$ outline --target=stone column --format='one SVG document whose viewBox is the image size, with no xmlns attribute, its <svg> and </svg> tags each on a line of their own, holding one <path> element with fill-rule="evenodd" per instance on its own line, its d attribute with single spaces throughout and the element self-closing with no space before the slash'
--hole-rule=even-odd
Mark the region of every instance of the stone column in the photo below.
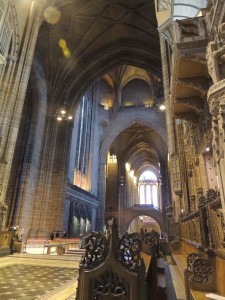
<svg viewBox="0 0 225 300">
<path fill-rule="evenodd" d="M 99 166 L 98 183 L 98 192 L 99 206 L 97 210 L 96 226 L 98 230 L 103 230 L 104 226 L 104 221 L 105 203 L 106 184 L 106 169 L 105 171 L 106 166 L 105 164 L 101 162 Z"/>
<path fill-rule="evenodd" d="M 42 1 L 36 1 L 31 3 L 30 11 L 28 17 L 28 23 L 24 33 L 24 37 L 21 47 L 20 55 L 17 62 L 17 67 L 13 75 L 13 80 L 10 74 L 9 77 L 11 83 L 8 90 L 10 94 L 5 93 L 4 97 L 7 96 L 6 105 L 4 109 L 5 114 L 1 120 L 2 121 L 1 125 L 0 154 L 0 205 L 4 204 L 6 200 L 5 198 L 10 171 L 19 127 L 28 81 L 35 48 L 38 33 L 42 18 Z M 0 223 L 0 228 L 2 228 L 2 223 Z"/>
<path fill-rule="evenodd" d="M 165 109 L 166 121 L 167 128 L 168 144 L 168 149 L 169 155 L 173 154 L 175 151 L 174 131 L 173 118 L 173 111 L 171 103 L 170 86 L 169 79 L 170 81 L 170 76 L 168 71 L 170 67 L 167 60 L 167 55 L 165 42 L 164 38 L 160 35 L 160 46 L 161 52 L 162 66 L 163 78 L 164 92 L 166 111 Z"/>
<path fill-rule="evenodd" d="M 90 231 L 92 231 L 96 230 L 96 208 L 92 207 L 91 214 L 92 214 L 91 217 Z"/>
<path fill-rule="evenodd" d="M 24 223 L 24 228 L 26 228 L 26 234 L 31 237 L 47 237 L 52 230 L 63 230 L 63 219 L 65 207 L 65 196 L 67 185 L 67 179 L 69 163 L 69 157 L 72 129 L 73 123 L 65 120 L 59 122 L 53 117 L 48 117 L 46 124 L 42 153 L 42 158 L 39 171 L 38 178 L 36 185 L 36 192 L 32 200 L 33 205 L 27 202 L 27 206 L 23 201 L 20 211 L 17 215 L 18 220 Z M 27 214 L 26 208 L 32 205 L 30 210 L 31 214 Z"/>
</svg>

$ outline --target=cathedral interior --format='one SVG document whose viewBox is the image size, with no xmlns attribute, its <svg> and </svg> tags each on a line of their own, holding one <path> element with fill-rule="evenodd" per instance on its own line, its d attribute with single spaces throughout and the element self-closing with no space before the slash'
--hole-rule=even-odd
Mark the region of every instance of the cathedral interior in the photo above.
<svg viewBox="0 0 225 300">
<path fill-rule="evenodd" d="M 44 250 L 51 254 L 51 248 L 46 243 L 52 233 L 55 243 L 82 241 L 83 237 L 95 234 L 95 239 L 107 244 L 104 235 L 109 239 L 116 232 L 112 224 L 116 224 L 118 237 L 130 242 L 132 234 L 139 232 L 143 238 L 158 235 L 157 259 L 164 257 L 166 284 L 159 289 L 162 278 L 159 273 L 157 293 L 153 298 L 148 290 L 146 299 L 142 292 L 136 299 L 136 290 L 132 292 L 132 276 L 113 271 L 106 276 L 124 276 L 129 283 L 123 293 L 117 295 L 95 292 L 95 296 L 85 296 L 80 282 L 77 291 L 77 300 L 119 299 L 124 300 L 145 299 L 188 300 L 225 299 L 225 160 L 225 0 L 0 0 L 0 257 L 0 299 L 13 299 L 29 300 L 38 299 L 75 299 L 78 274 L 81 282 L 94 279 L 78 270 L 80 255 L 45 255 Z M 153 257 L 154 250 L 142 257 L 149 269 L 154 268 Z M 113 270 L 115 246 L 112 237 L 108 266 Z M 12 251 L 13 233 L 20 228 L 17 252 Z M 19 287 L 10 278 L 11 274 L 20 278 Z M 144 288 L 139 281 L 137 286 L 141 292 Z M 91 266 L 83 259 L 83 268 Z M 44 248 L 38 253 L 38 245 L 42 244 Z M 15 284 L 15 294 L 11 293 L 11 287 Z M 61 245 L 56 252 L 64 251 Z M 99 271 L 100 278 L 105 275 Z"/>
</svg>

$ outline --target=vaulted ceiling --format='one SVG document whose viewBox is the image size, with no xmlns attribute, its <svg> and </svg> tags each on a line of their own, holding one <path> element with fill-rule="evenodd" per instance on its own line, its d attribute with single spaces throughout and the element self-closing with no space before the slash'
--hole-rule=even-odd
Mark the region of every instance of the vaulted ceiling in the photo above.
<svg viewBox="0 0 225 300">
<path fill-rule="evenodd" d="M 45 18 L 40 28 L 36 51 L 36 60 L 43 67 L 46 81 L 48 82 L 49 101 L 57 102 L 58 105 L 65 101 L 65 95 L 67 92 L 70 106 L 76 106 L 81 97 L 94 82 L 108 72 L 123 64 L 127 64 L 142 68 L 153 74 L 157 78 L 161 79 L 161 69 L 159 39 L 155 14 L 155 7 L 154 0 L 134 0 L 130 1 L 124 0 L 56 0 L 54 1 L 48 1 L 44 14 Z M 54 16 L 58 14 L 58 20 L 54 21 Z"/>
</svg>

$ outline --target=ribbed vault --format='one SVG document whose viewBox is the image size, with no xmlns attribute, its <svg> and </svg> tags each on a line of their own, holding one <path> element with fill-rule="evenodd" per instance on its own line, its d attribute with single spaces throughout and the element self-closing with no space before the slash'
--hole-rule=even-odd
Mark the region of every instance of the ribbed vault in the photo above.
<svg viewBox="0 0 225 300">
<path fill-rule="evenodd" d="M 153 74 L 156 78 L 161 79 L 161 68 L 159 42 L 155 12 L 154 0 L 131 1 L 117 0 L 118 1 L 88 0 L 78 0 L 70 1 L 56 0 L 54 1 L 48 1 L 48 5 L 52 5 L 60 11 L 61 17 L 60 21 L 56 24 L 52 25 L 44 21 L 40 29 L 37 44 L 37 48 L 39 63 L 43 65 L 49 85 L 48 90 L 50 100 L 58 106 L 65 102 L 65 95 L 67 95 L 67 103 L 71 110 L 75 110 L 83 94 L 100 78 L 105 74 L 119 66 L 126 65 L 133 65 L 147 70 Z M 70 53 L 69 57 L 65 57 L 59 43 L 59 39 L 64 39 Z M 146 73 L 140 74 L 141 77 L 146 78 Z"/>
</svg>

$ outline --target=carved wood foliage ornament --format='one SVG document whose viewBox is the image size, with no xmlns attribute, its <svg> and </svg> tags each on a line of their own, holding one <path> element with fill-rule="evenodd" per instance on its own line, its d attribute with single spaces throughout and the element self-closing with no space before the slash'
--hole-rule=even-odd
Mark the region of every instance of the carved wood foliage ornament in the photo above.
<svg viewBox="0 0 225 300">
<path fill-rule="evenodd" d="M 85 241 L 84 248 L 86 249 L 86 253 L 85 254 L 82 258 L 80 262 L 80 267 L 91 268 L 98 266 L 103 261 L 104 261 L 107 255 L 108 251 L 108 245 L 106 237 L 103 233 L 99 232 L 92 232 L 85 237 Z"/>
<path fill-rule="evenodd" d="M 118 249 L 119 259 L 123 265 L 127 268 L 131 270 L 135 270 L 140 267 L 143 266 L 143 261 L 140 256 L 141 246 L 141 242 L 139 237 L 137 233 L 130 233 L 132 234 L 125 233 L 119 240 L 118 245 Z"/>
<path fill-rule="evenodd" d="M 126 283 L 126 279 L 120 278 L 118 274 L 112 271 L 107 271 L 101 275 L 95 280 L 94 285 L 94 300 L 105 299 L 111 299 L 118 298 L 122 300 L 128 300 L 129 298 L 129 285 L 127 281 Z"/>
<path fill-rule="evenodd" d="M 192 273 L 191 280 L 195 282 L 203 284 L 206 283 L 212 279 L 213 275 L 213 267 L 209 264 L 207 260 L 206 260 L 201 257 L 197 257 L 193 260 L 192 267 Z"/>
</svg>

